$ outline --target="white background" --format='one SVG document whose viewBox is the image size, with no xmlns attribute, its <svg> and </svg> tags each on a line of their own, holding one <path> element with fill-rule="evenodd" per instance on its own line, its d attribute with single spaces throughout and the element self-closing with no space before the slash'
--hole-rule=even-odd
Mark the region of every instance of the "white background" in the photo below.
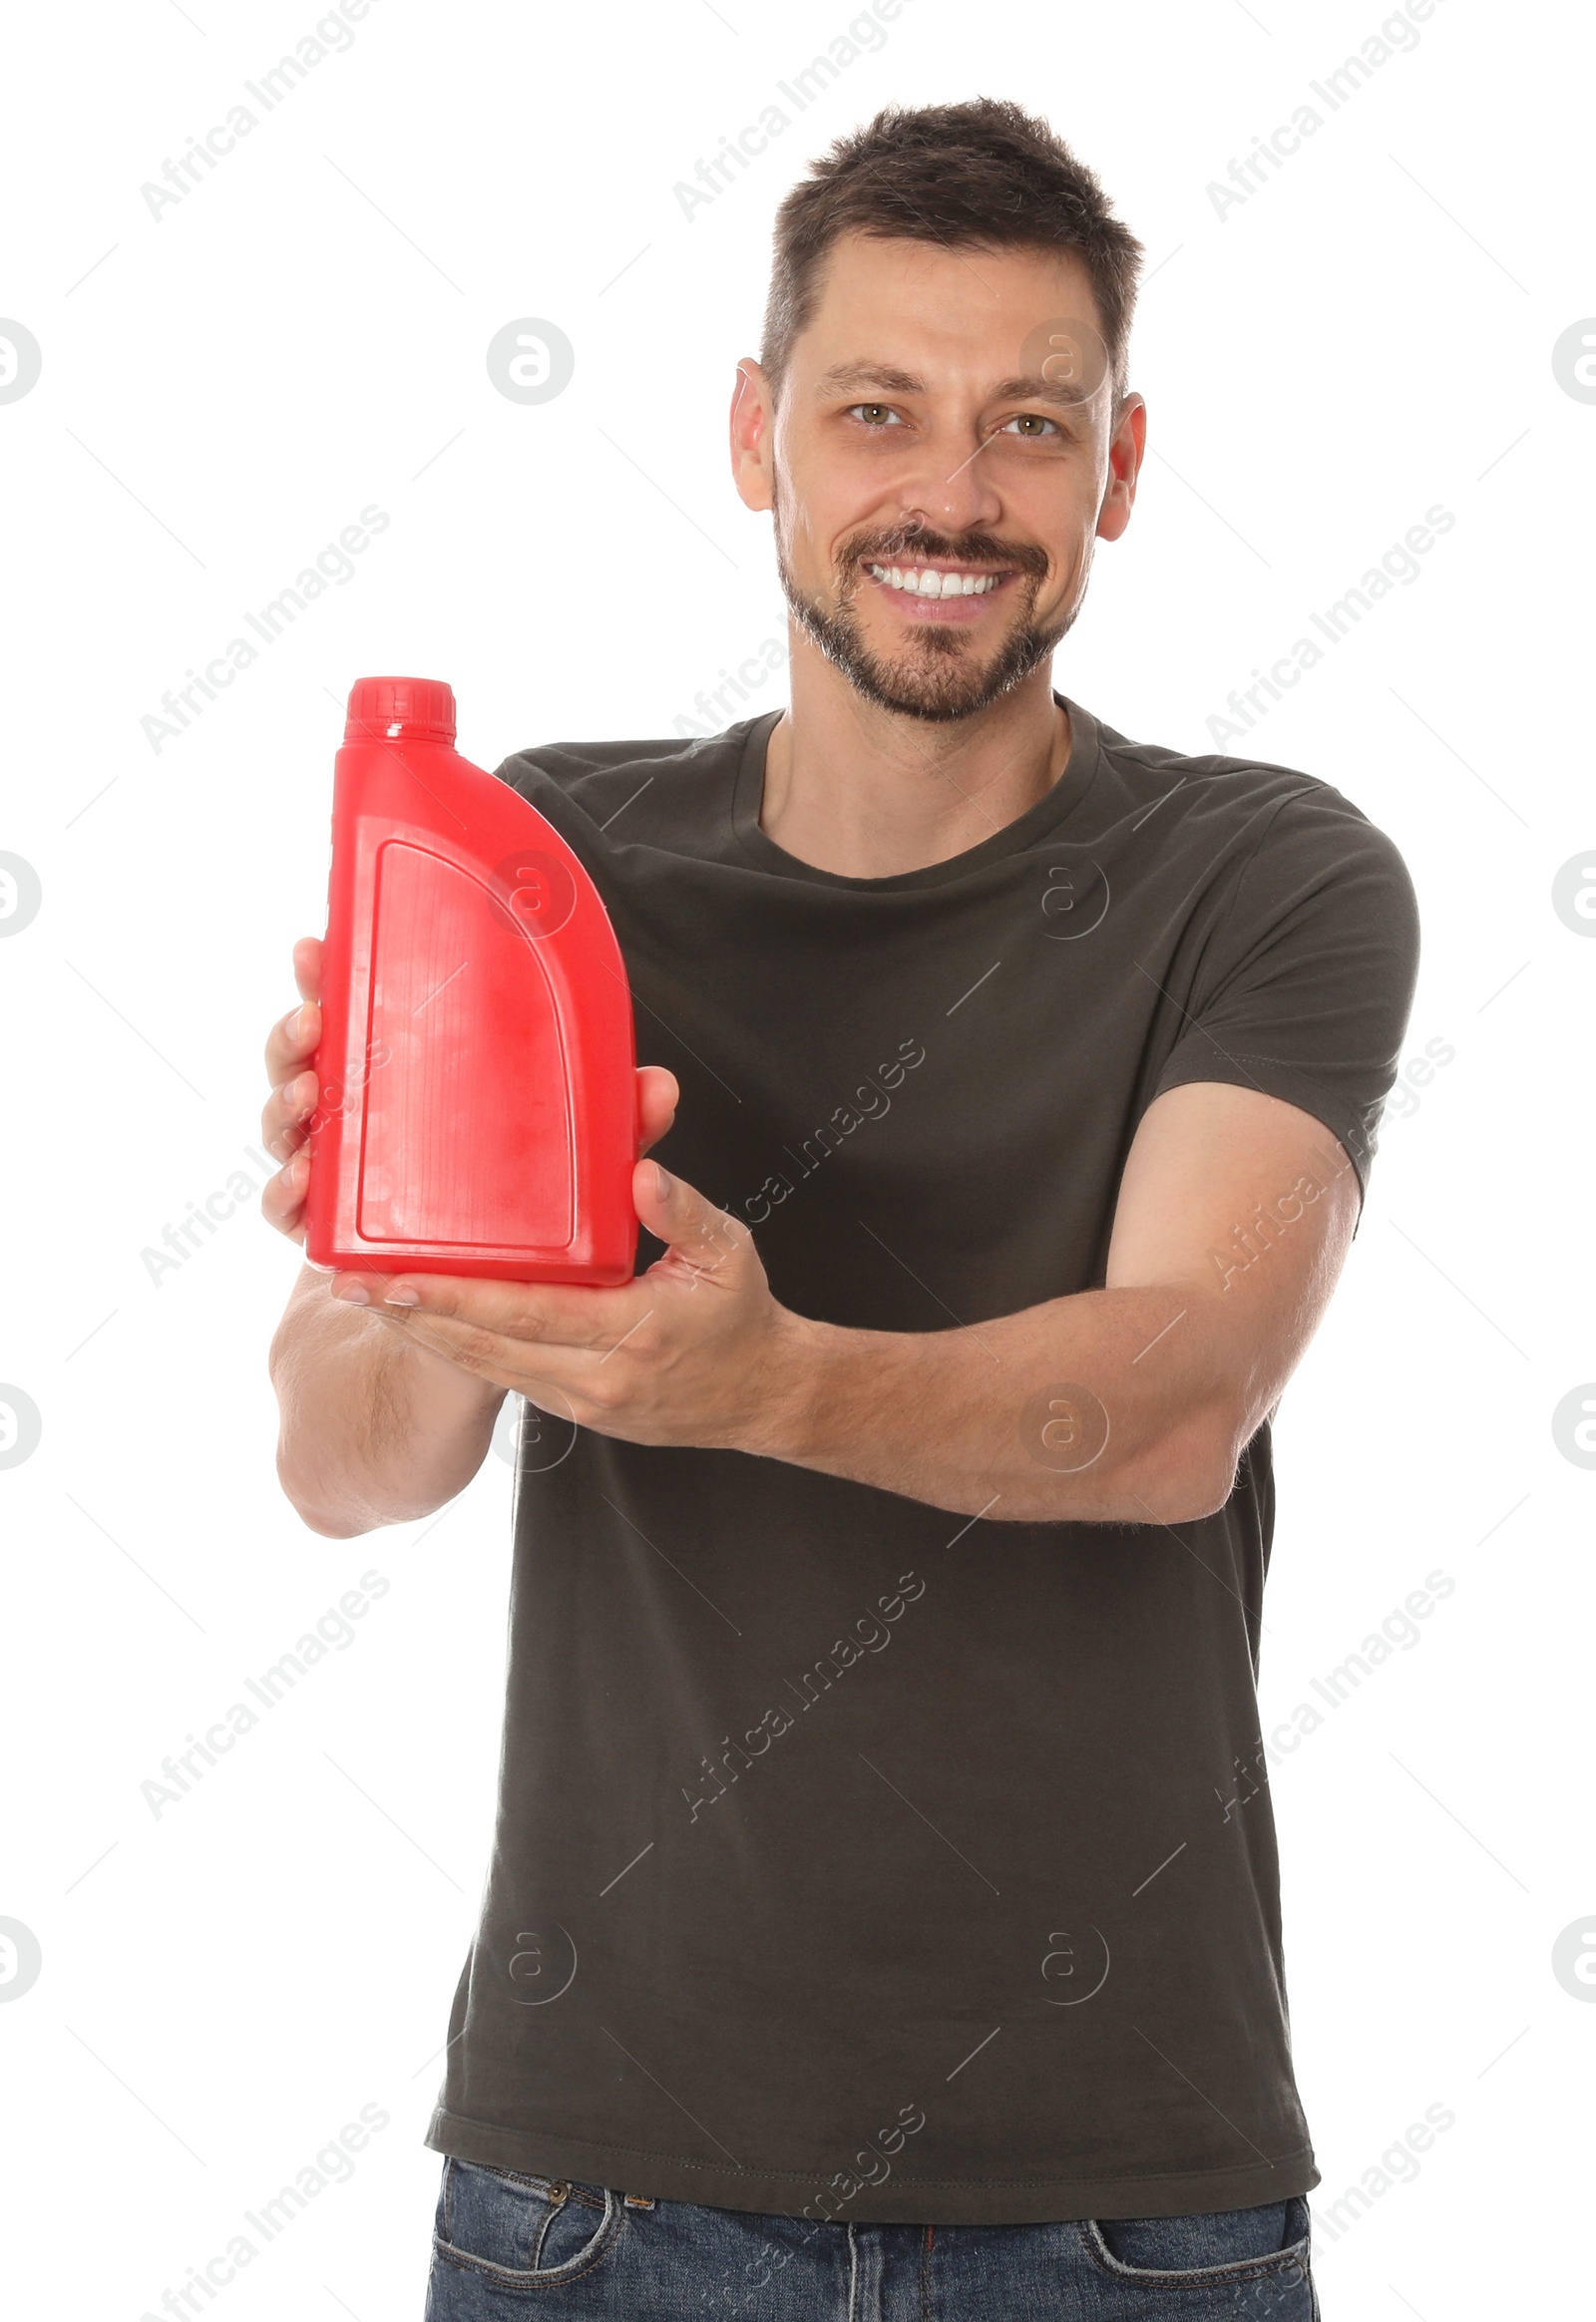
<svg viewBox="0 0 1596 2322">
<path fill-rule="evenodd" d="M 318 20 L 304 5 L 101 4 L 27 11 L 12 32 L 0 303 L 42 346 L 39 384 L 0 410 L 6 724 L 0 845 L 37 869 L 44 905 L 1 949 L 13 1241 L 0 1369 L 43 1413 L 39 1449 L 4 1472 L 6 1825 L 0 1904 L 43 1948 L 38 1983 L 0 2010 L 12 2310 L 136 2322 L 369 2103 L 391 2118 L 357 2162 L 214 2300 L 223 2316 L 419 2316 L 439 2162 L 420 2142 L 485 1866 L 499 1736 L 510 1468 L 498 1457 L 438 1520 L 339 1544 L 308 1534 L 277 1492 L 265 1348 L 298 1261 L 246 1204 L 158 1286 L 141 1254 L 249 1160 L 266 1027 L 291 1001 L 289 944 L 322 925 L 331 762 L 349 682 L 376 668 L 446 676 L 480 762 L 543 739 L 670 733 L 696 692 L 786 629 L 766 533 L 731 491 L 723 426 L 737 356 L 757 352 L 772 208 L 805 162 L 881 105 L 1008 95 L 1046 116 L 1096 170 L 1149 253 L 1133 363 L 1154 445 L 1130 535 L 1106 552 L 1054 681 L 1128 734 L 1201 751 L 1211 716 L 1438 502 L 1455 526 L 1243 745 L 1334 781 L 1398 842 L 1420 894 L 1425 951 L 1406 1052 L 1454 1051 L 1385 1128 L 1369 1207 L 1332 1314 L 1286 1397 L 1264 1670 L 1266 1733 L 1437 1566 L 1454 1592 L 1275 1772 L 1297 2068 L 1322 2170 L 1321 2213 L 1434 2104 L 1456 2115 L 1418 2168 L 1317 2252 L 1328 2322 L 1571 2312 L 1586 2274 L 1572 2220 L 1591 2179 L 1586 2081 L 1596 2010 L 1558 1986 L 1553 1942 L 1596 1907 L 1589 1829 L 1592 1473 L 1557 1450 L 1552 1409 L 1594 1374 L 1587 1206 L 1592 943 L 1554 914 L 1553 875 L 1592 841 L 1585 567 L 1596 411 L 1553 377 L 1553 342 L 1596 306 L 1588 236 L 1588 56 L 1573 15 L 1449 0 L 1333 115 L 1308 90 L 1382 25 L 1380 6 L 1217 0 L 1005 11 L 919 0 L 719 198 L 685 218 L 672 190 L 852 20 L 846 0 L 762 12 L 748 0 L 668 0 L 603 12 L 385 0 L 187 196 L 153 216 L 141 192 Z M 390 1583 L 355 1632 L 179 1803 L 154 1816 L 140 1787 L 370 1569 Z M 140 724 L 371 503 L 390 526 L 230 690 L 156 752 Z M 555 320 L 578 350 L 573 384 L 537 408 L 496 393 L 483 359 L 493 333 L 523 315 Z M 1245 200 L 1218 214 L 1208 185 L 1308 101 L 1325 126 Z"/>
</svg>

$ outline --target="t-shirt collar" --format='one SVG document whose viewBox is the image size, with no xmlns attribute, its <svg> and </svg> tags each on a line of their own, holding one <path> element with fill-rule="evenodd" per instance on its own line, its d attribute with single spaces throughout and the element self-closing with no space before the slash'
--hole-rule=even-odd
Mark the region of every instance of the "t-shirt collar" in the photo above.
<svg viewBox="0 0 1596 2322">
<path fill-rule="evenodd" d="M 1031 807 L 984 841 L 938 864 L 883 878 L 855 878 L 811 865 L 781 849 L 762 829 L 759 822 L 768 739 L 784 711 L 775 709 L 749 721 L 733 790 L 732 817 L 734 833 L 744 853 L 761 868 L 786 877 L 843 889 L 888 891 L 949 884 L 1054 835 L 1085 795 L 1097 772 L 1101 748 L 1099 722 L 1084 708 L 1054 690 L 1052 697 L 1069 715 L 1071 755 L 1059 779 Z"/>
</svg>

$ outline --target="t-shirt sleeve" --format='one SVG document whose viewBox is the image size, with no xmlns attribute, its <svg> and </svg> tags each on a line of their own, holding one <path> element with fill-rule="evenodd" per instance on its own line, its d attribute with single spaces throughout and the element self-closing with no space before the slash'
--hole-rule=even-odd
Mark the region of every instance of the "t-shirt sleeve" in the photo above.
<svg viewBox="0 0 1596 2322">
<path fill-rule="evenodd" d="M 1381 1113 L 1396 1077 L 1415 984 L 1419 948 L 1418 906 L 1408 872 L 1394 842 L 1329 786 L 1289 799 L 1275 811 L 1208 933 L 1181 1030 L 1153 1094 L 1190 1082 L 1215 1081 L 1261 1089 L 1314 1115 L 1334 1133 L 1357 1169 L 1361 1194 L 1366 1194 Z"/>
</svg>

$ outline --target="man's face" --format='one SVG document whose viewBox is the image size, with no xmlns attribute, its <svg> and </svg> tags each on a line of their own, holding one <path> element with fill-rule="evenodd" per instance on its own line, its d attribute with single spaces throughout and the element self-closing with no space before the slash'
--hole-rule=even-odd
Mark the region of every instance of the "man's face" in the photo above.
<svg viewBox="0 0 1596 2322">
<path fill-rule="evenodd" d="M 848 233 L 830 251 L 813 320 L 795 341 L 774 419 L 760 367 L 745 363 L 731 420 L 740 492 L 749 506 L 772 508 L 781 582 L 797 622 L 862 695 L 886 708 L 935 723 L 977 714 L 1043 664 L 1079 610 L 1095 536 L 1117 537 L 1128 517 L 1143 424 L 1139 397 L 1117 415 L 1089 282 L 1078 259 L 1054 252 L 967 250 Z"/>
</svg>

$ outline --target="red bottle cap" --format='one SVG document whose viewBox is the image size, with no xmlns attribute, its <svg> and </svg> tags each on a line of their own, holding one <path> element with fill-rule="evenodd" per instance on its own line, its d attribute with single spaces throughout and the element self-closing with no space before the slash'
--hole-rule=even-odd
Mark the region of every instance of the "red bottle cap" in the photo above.
<svg viewBox="0 0 1596 2322">
<path fill-rule="evenodd" d="M 349 695 L 344 741 L 349 742 L 379 739 L 437 740 L 452 743 L 456 737 L 456 706 L 452 688 L 446 682 L 399 676 L 375 676 L 357 680 Z"/>
</svg>

